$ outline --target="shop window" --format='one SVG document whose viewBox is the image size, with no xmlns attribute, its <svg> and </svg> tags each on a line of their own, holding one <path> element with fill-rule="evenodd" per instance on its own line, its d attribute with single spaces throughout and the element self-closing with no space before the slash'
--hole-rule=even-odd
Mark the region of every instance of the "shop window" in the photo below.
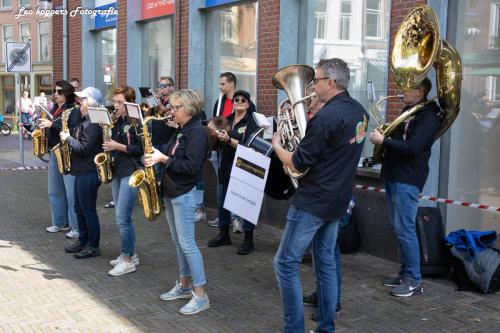
<svg viewBox="0 0 500 333">
<path fill-rule="evenodd" d="M 206 107 L 209 117 L 213 106 L 219 95 L 219 77 L 222 72 L 230 72 L 234 73 L 237 79 L 237 89 L 243 89 L 250 92 L 255 102 L 256 84 L 257 58 L 257 27 L 258 15 L 256 3 L 244 4 L 214 10 L 207 12 L 206 27 L 206 65 L 207 71 L 205 75 L 205 94 Z"/>
<path fill-rule="evenodd" d="M 173 77 L 174 59 L 174 20 L 172 16 L 156 20 L 144 24 L 143 33 L 143 68 L 147 68 L 150 72 L 146 72 L 143 79 L 143 83 L 147 86 L 154 87 L 158 87 L 160 77 L 168 76 Z"/>
<path fill-rule="evenodd" d="M 117 49 L 116 28 L 97 32 L 96 55 L 96 76 L 97 88 L 99 88 L 104 97 L 106 105 L 110 105 L 112 102 L 113 92 L 116 86 L 116 75 L 117 57 L 116 59 Z"/>
</svg>

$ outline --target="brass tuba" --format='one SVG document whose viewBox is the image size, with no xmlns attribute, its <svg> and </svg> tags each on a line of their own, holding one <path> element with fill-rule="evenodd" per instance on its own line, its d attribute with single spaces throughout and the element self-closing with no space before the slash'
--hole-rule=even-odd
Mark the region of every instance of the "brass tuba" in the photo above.
<svg viewBox="0 0 500 333">
<path fill-rule="evenodd" d="M 306 65 L 289 65 L 276 72 L 272 80 L 273 84 L 276 88 L 284 90 L 289 98 L 280 103 L 277 113 L 278 129 L 281 133 L 281 146 L 285 149 L 291 152 L 296 151 L 300 142 L 305 135 L 307 123 L 307 102 L 313 95 L 306 96 L 306 89 L 307 85 L 314 77 L 314 69 Z M 296 189 L 298 186 L 298 180 L 307 172 L 299 173 L 293 170 L 287 169 L 287 173 Z M 289 103 L 289 107 L 285 106 Z"/>
<path fill-rule="evenodd" d="M 48 151 L 48 140 L 46 136 L 46 129 L 42 129 L 36 128 L 32 133 L 33 143 L 32 141 L 33 147 L 33 152 L 34 156 L 39 157 L 43 157 Z M 47 119 L 47 115 L 48 111 L 40 105 L 38 106 L 41 108 L 40 113 L 40 119 Z"/>
<path fill-rule="evenodd" d="M 426 77 L 432 65 L 436 69 L 437 97 L 442 113 L 441 125 L 435 136 L 435 140 L 445 133 L 457 117 L 460 109 L 460 102 L 462 75 L 462 68 L 461 59 L 455 48 L 446 41 L 440 39 L 439 23 L 435 13 L 429 6 L 420 6 L 411 11 L 400 26 L 396 34 L 390 63 L 395 82 L 403 90 L 413 89 Z M 410 108 L 389 124 L 381 124 L 378 129 L 384 136 L 388 136 L 402 123 L 412 117 L 424 107 L 430 101 L 425 101 Z M 381 161 L 382 149 L 377 144 L 374 149 L 374 161 Z"/>
<path fill-rule="evenodd" d="M 112 157 L 110 152 L 101 152 L 95 156 L 94 161 L 96 165 L 97 170 L 99 179 L 102 183 L 108 183 L 112 180 L 113 176 L 112 167 Z M 110 125 L 104 124 L 100 124 L 102 130 L 103 138 L 103 142 L 107 142 L 111 140 L 110 132 L 114 125 L 116 117 L 116 110 L 110 114 Z"/>
<path fill-rule="evenodd" d="M 69 173 L 71 169 L 71 149 L 70 144 L 64 141 L 60 143 L 53 147 L 51 151 L 55 154 L 56 160 L 59 172 L 63 175 Z M 62 118 L 62 127 L 61 132 L 68 132 L 69 130 L 68 123 L 69 117 L 71 113 L 76 106 L 69 109 L 63 111 L 61 118 Z"/>
<path fill-rule="evenodd" d="M 150 221 L 155 219 L 161 212 L 161 206 L 158 188 L 158 185 L 155 173 L 154 167 L 150 166 L 143 169 L 138 169 L 130 176 L 129 183 L 129 187 L 138 188 L 139 196 L 139 201 L 142 203 L 144 212 L 146 219 Z M 149 154 L 153 153 L 153 148 L 151 138 L 148 127 L 148 121 L 172 119 L 171 114 L 164 117 L 158 118 L 151 116 L 145 118 L 142 124 L 143 129 L 142 138 L 144 153 Z"/>
</svg>

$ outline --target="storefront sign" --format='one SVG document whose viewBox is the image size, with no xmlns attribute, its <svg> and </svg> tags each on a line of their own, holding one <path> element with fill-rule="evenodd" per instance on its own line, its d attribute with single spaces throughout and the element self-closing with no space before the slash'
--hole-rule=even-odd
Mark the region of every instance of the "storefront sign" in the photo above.
<svg viewBox="0 0 500 333">
<path fill-rule="evenodd" d="M 95 16 L 95 24 L 94 28 L 99 29 L 111 27 L 116 27 L 117 15 L 102 14 Z M 95 5 L 96 5 L 95 9 L 101 10 L 104 11 L 112 7 L 112 8 L 116 9 L 117 7 L 116 2 L 113 0 L 112 1 L 106 0 L 96 0 Z"/>
<path fill-rule="evenodd" d="M 209 7 L 218 6 L 231 3 L 233 2 L 237 2 L 234 0 L 206 0 L 205 3 L 205 7 Z"/>
<path fill-rule="evenodd" d="M 173 14 L 174 12 L 175 0 L 142 0 L 142 8 L 141 19 L 148 19 Z"/>
</svg>

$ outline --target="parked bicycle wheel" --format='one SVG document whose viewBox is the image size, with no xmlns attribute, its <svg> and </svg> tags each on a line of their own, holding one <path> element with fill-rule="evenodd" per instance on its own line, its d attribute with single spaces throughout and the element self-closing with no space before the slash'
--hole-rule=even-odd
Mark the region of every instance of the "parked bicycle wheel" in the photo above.
<svg viewBox="0 0 500 333">
<path fill-rule="evenodd" d="M 5 136 L 6 136 L 10 135 L 11 131 L 11 127 L 6 123 L 4 122 L 0 124 L 0 133 Z"/>
</svg>

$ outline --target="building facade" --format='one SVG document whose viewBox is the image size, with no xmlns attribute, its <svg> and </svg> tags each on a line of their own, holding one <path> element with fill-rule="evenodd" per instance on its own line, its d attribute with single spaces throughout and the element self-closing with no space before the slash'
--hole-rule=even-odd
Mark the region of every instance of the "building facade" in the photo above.
<svg viewBox="0 0 500 333">
<path fill-rule="evenodd" d="M 4 115 L 6 119 L 13 118 L 15 111 L 15 91 L 16 87 L 15 80 L 15 74 L 6 72 L 5 63 L 5 53 L 4 42 L 32 42 L 32 73 L 21 75 L 21 83 L 22 89 L 30 92 L 30 97 L 37 96 L 42 92 L 51 95 L 53 86 L 52 77 L 52 47 L 51 42 L 52 36 L 51 19 L 38 15 L 29 15 L 20 9 L 32 10 L 39 6 L 42 6 L 45 1 L 27 0 L 0 0 L 0 40 L 2 47 L 0 54 L 0 113 Z M 17 13 L 24 13 L 25 15 L 16 16 Z"/>
<path fill-rule="evenodd" d="M 435 10 L 439 18 L 441 38 L 456 46 L 463 59 L 462 110 L 454 125 L 434 146 L 430 166 L 431 172 L 423 194 L 500 207 L 500 158 L 495 152 L 495 145 L 499 137 L 500 91 L 499 31 L 500 1 L 496 0 L 273 0 L 247 1 L 211 0 L 145 0 L 139 1 L 67 0 L 68 7 L 106 8 L 112 6 L 118 9 L 117 17 L 92 19 L 86 16 L 53 19 L 54 52 L 64 55 L 54 63 L 54 78 L 80 77 L 84 86 L 95 85 L 105 92 L 109 103 L 113 87 L 124 84 L 157 88 L 160 76 L 172 76 L 178 88 L 197 89 L 205 98 L 208 118 L 218 95 L 219 73 L 226 71 L 235 72 L 239 87 L 250 92 L 259 112 L 274 116 L 276 107 L 285 94 L 274 87 L 271 80 L 277 69 L 290 64 L 303 63 L 313 66 L 322 58 L 339 57 L 347 61 L 351 69 L 350 93 L 368 109 L 373 107 L 374 99 L 400 93 L 393 80 L 389 64 L 393 38 L 405 15 L 417 5 L 427 4 Z M 490 211 L 442 204 L 441 209 L 447 232 L 461 228 L 476 230 L 499 230 L 499 214 Z M 372 228 L 388 225 L 385 213 L 385 199 L 383 195 L 356 191 L 361 216 L 366 226 L 364 240 L 374 243 Z M 379 168 L 360 168 L 357 182 L 380 186 Z M 380 118 L 391 122 L 400 112 L 402 104 L 395 99 L 380 108 Z M 275 207 L 287 206 L 269 199 L 264 206 L 264 216 Z M 366 143 L 362 158 L 371 156 L 373 145 Z M 375 98 L 369 98 L 368 87 L 374 87 Z M 68 32 L 68 40 L 60 40 L 64 29 Z M 436 206 L 433 202 L 421 201 L 422 206 Z M 372 118 L 370 128 L 375 128 L 379 125 Z M 53 4 L 60 7 L 64 1 L 58 0 Z M 433 83 L 435 74 L 429 73 Z M 274 214 L 283 220 L 284 215 Z M 434 87 L 431 95 L 437 94 Z"/>
</svg>

